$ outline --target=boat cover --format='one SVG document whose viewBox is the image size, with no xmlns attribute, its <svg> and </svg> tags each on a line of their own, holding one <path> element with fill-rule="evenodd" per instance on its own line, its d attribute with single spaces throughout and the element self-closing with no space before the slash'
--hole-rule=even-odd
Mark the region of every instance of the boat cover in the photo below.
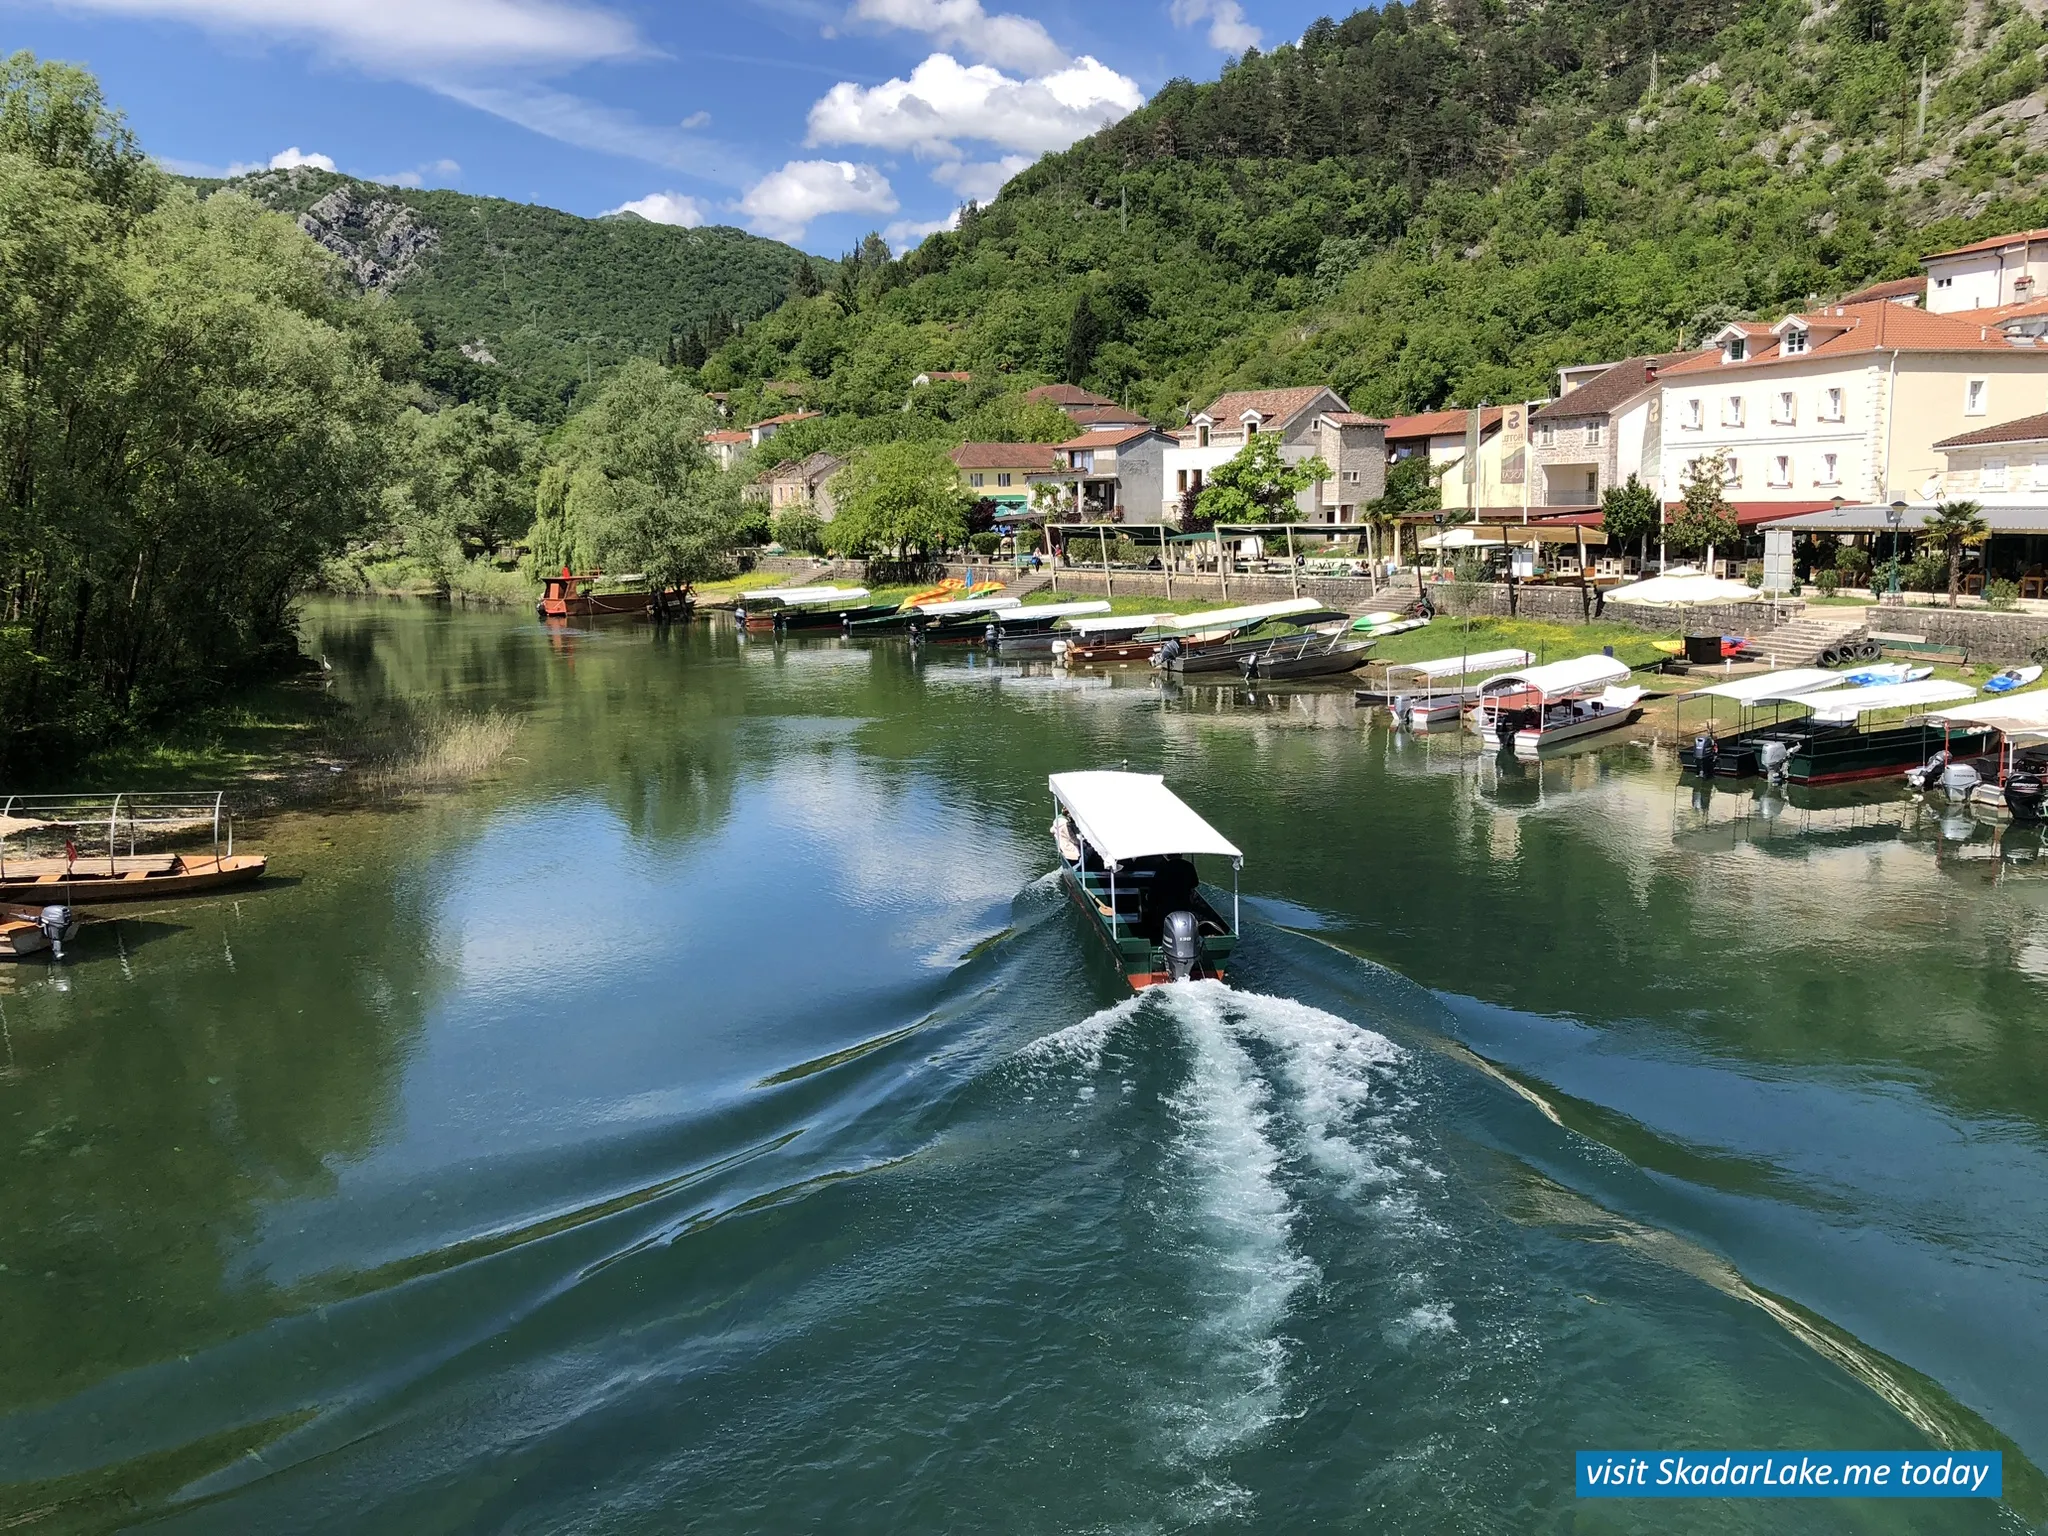
<svg viewBox="0 0 2048 1536">
<path fill-rule="evenodd" d="M 1121 864 L 1137 858 L 1187 854 L 1215 854 L 1241 858 L 1241 852 L 1166 787 L 1161 776 L 1115 771 L 1082 771 L 1050 775 L 1049 787 L 1089 843 L 1110 863 Z"/>
<path fill-rule="evenodd" d="M 2009 735 L 2048 733 L 2048 691 L 1981 700 L 1951 708 L 1932 709 L 1928 711 L 1930 718 L 1952 723 L 1989 726 Z"/>
<path fill-rule="evenodd" d="M 1846 681 L 1847 674 L 1819 668 L 1789 668 L 1701 688 L 1685 694 L 1685 698 L 1712 697 L 1731 699 L 1746 707 L 1764 703 L 1790 700 L 1822 690 L 1842 686 Z"/>
<path fill-rule="evenodd" d="M 919 605 L 914 611 L 925 616 L 953 616 L 1014 609 L 1022 606 L 1021 599 L 1013 597 L 990 597 Z"/>
<path fill-rule="evenodd" d="M 785 601 L 794 598 L 814 598 L 821 594 L 838 595 L 844 590 L 834 586 L 806 586 L 785 588 L 759 588 L 743 591 L 736 594 L 737 599 L 742 602 L 752 599 L 763 599 Z M 867 589 L 858 589 L 863 593 Z"/>
<path fill-rule="evenodd" d="M 1286 617 L 1323 609 L 1325 605 L 1313 598 L 1303 597 L 1262 604 L 1176 615 L 1161 616 L 1164 622 L 1161 627 L 1173 627 L 1190 631 L 1199 631 L 1222 627 L 1240 627 L 1272 618 Z"/>
<path fill-rule="evenodd" d="M 1005 610 L 1005 618 L 1039 620 L 1106 614 L 1112 606 L 1106 599 L 1080 602 L 1024 605 L 1013 612 Z"/>
<path fill-rule="evenodd" d="M 1474 672 L 1489 672 L 1499 668 L 1524 666 L 1535 659 L 1527 650 L 1503 649 L 1461 657 L 1453 656 L 1423 662 L 1391 665 L 1387 670 L 1390 678 L 1397 673 L 1409 673 L 1423 679 L 1469 675 Z"/>
<path fill-rule="evenodd" d="M 1932 705 L 1976 698 L 1975 690 L 1967 685 L 1933 679 L 1905 683 L 1833 690 L 1795 700 L 1809 705 L 1815 719 L 1839 722 L 1853 722 L 1862 714 L 1890 709 Z"/>
<path fill-rule="evenodd" d="M 870 589 L 857 587 L 848 589 L 832 588 L 806 589 L 782 594 L 780 600 L 784 606 L 821 606 L 839 602 L 851 604 L 867 596 Z"/>
<path fill-rule="evenodd" d="M 1077 619 L 1069 622 L 1067 626 L 1073 633 L 1083 635 L 1134 633 L 1171 624 L 1176 616 L 1171 614 L 1149 614 Z"/>
<path fill-rule="evenodd" d="M 1631 674 L 1630 666 L 1616 658 L 1602 654 L 1593 654 L 1514 672 L 1503 673 L 1487 679 L 1481 685 L 1482 693 L 1501 693 L 1514 691 L 1516 685 L 1535 692 L 1545 700 L 1558 698 L 1573 692 L 1627 681 Z"/>
</svg>

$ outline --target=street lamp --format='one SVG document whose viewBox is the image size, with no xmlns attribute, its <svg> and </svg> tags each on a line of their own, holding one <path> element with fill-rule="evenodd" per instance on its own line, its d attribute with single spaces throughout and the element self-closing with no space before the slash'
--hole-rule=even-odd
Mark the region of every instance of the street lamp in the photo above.
<svg viewBox="0 0 2048 1536">
<path fill-rule="evenodd" d="M 1892 535 L 1892 553 L 1889 586 L 1889 597 L 1895 603 L 1899 601 L 1900 585 L 1899 550 L 1899 532 L 1909 505 L 1903 500 L 1894 500 L 1888 508 L 1886 514 Z"/>
</svg>

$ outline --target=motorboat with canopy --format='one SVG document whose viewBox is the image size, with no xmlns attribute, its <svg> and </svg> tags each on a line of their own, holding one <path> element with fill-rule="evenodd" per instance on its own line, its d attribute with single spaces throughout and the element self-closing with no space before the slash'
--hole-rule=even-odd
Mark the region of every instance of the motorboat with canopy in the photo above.
<svg viewBox="0 0 2048 1536">
<path fill-rule="evenodd" d="M 1112 605 L 1108 600 L 1098 599 L 1060 603 L 1032 604 L 991 614 L 984 628 L 984 637 L 990 648 L 1001 654 L 1025 652 L 1050 652 L 1060 633 L 1060 626 L 1070 621 L 1108 615 Z"/>
<path fill-rule="evenodd" d="M 1239 923 L 1237 878 L 1242 852 L 1164 785 L 1162 776 L 1118 771 L 1078 771 L 1051 775 L 1048 782 L 1055 808 L 1051 831 L 1067 889 L 1103 937 L 1133 991 L 1165 982 L 1221 977 L 1237 942 Z M 1233 873 L 1230 916 L 1227 920 L 1202 894 L 1194 856 L 1230 858 Z"/>
<path fill-rule="evenodd" d="M 1821 668 L 1788 668 L 1714 684 L 1678 695 L 1673 720 L 1682 740 L 1683 705 L 1688 700 L 1705 700 L 1709 712 L 1706 725 L 1680 753 L 1683 770 L 1704 777 L 1747 777 L 1762 772 L 1759 754 L 1762 731 L 1777 723 L 1784 705 L 1813 693 L 1845 686 L 1846 674 Z M 1712 712 L 1718 700 L 1729 700 L 1736 706 L 1738 729 L 1734 735 L 1723 740 L 1715 732 Z M 1771 719 L 1759 725 L 1753 719 L 1763 708 L 1771 709 Z"/>
<path fill-rule="evenodd" d="M 983 616 L 1015 610 L 1024 605 L 1018 597 L 990 595 L 978 598 L 964 598 L 915 606 L 906 605 L 889 613 L 855 621 L 849 626 L 849 633 L 857 637 L 905 632 L 916 638 L 936 634 L 951 625 L 964 625 L 977 637 L 981 634 Z"/>
<path fill-rule="evenodd" d="M 1954 799 L 2009 812 L 2016 821 L 2040 821 L 2043 816 L 2044 785 L 2048 785 L 2048 691 L 1992 698 L 1928 711 L 1928 718 L 1943 727 L 1943 746 L 1923 764 L 1907 771 L 1908 782 L 1918 789 L 1942 788 Z M 1957 749 L 1957 733 L 1983 730 L 1997 733 L 1984 752 L 1975 756 Z"/>
<path fill-rule="evenodd" d="M 32 795 L 0 800 L 0 902 L 74 905 L 194 894 L 256 881 L 268 865 L 263 853 L 235 852 L 233 817 L 223 792 L 210 794 L 122 793 L 109 796 Z M 183 839 L 188 846 L 174 851 L 144 851 L 144 844 Z"/>
<path fill-rule="evenodd" d="M 1156 669 L 1182 678 L 1201 673 L 1243 671 L 1250 677 L 1304 676 L 1350 670 L 1364 661 L 1373 641 L 1351 632 L 1351 616 L 1308 599 L 1288 600 L 1285 612 L 1261 615 L 1241 624 L 1230 625 L 1233 610 L 1212 610 L 1207 613 L 1179 616 L 1181 620 L 1201 620 L 1198 636 L 1191 639 L 1179 622 L 1159 641 L 1152 663 Z M 1222 626 L 1215 615 L 1224 615 Z"/>
<path fill-rule="evenodd" d="M 823 585 L 806 587 L 760 588 L 742 592 L 735 598 L 732 609 L 735 625 L 745 630 L 764 632 L 787 626 L 790 616 L 798 613 L 831 615 L 823 623 L 838 625 L 840 610 L 856 606 L 868 594 L 868 589 Z"/>
<path fill-rule="evenodd" d="M 1360 690 L 1356 700 L 1361 703 L 1387 703 L 1397 722 L 1418 728 L 1433 723 L 1455 719 L 1479 694 L 1479 685 L 1465 679 L 1490 676 L 1504 668 L 1525 667 L 1536 659 L 1524 649 L 1508 648 L 1410 663 L 1391 664 L 1386 669 L 1384 689 L 1378 691 Z"/>
<path fill-rule="evenodd" d="M 1544 747 L 1618 728 L 1639 717 L 1643 688 L 1624 685 L 1632 672 L 1627 664 L 1608 654 L 1594 654 L 1495 675 L 1480 684 L 1478 697 L 1468 716 L 1472 729 L 1523 756 L 1534 756 Z"/>
<path fill-rule="evenodd" d="M 1926 714 L 1931 707 L 1974 699 L 1974 688 L 1934 678 L 1881 686 L 1778 690 L 1758 696 L 1756 704 L 1771 702 L 1801 706 L 1808 714 L 1757 728 L 1740 739 L 1753 744 L 1761 771 L 1770 778 L 1811 785 L 1879 777 L 1925 761 L 1947 736 L 1950 749 L 1969 757 L 1985 752 L 1996 733 L 1985 727 L 1958 736 L 1946 732 Z M 1876 718 L 1896 714 L 1895 721 Z"/>
<path fill-rule="evenodd" d="M 1172 642 L 1177 650 L 1170 654 L 1186 655 L 1226 643 L 1263 624 L 1328 612 L 1324 603 L 1305 597 L 1260 604 L 1208 610 L 1193 613 L 1154 615 L 1155 623 L 1143 630 L 1121 636 L 1110 634 L 1081 643 L 1070 643 L 1060 655 L 1067 666 L 1153 663 L 1154 655 Z"/>
</svg>

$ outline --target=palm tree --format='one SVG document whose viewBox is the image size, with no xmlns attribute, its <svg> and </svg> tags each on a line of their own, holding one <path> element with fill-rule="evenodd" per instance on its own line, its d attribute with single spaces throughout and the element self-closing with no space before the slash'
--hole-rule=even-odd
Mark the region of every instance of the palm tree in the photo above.
<svg viewBox="0 0 2048 1536">
<path fill-rule="evenodd" d="M 1935 512 L 1926 519 L 1921 532 L 1922 547 L 1943 551 L 1948 563 L 1948 597 L 1951 608 L 1957 606 L 1961 561 L 1965 547 L 1982 543 L 1989 534 L 1989 526 L 1978 503 L 1966 500 L 1949 503 L 1938 503 Z"/>
</svg>

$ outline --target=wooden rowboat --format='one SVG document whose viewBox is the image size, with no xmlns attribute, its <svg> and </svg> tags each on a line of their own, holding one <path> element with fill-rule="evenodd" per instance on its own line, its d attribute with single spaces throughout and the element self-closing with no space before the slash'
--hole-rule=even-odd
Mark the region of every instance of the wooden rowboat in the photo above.
<svg viewBox="0 0 2048 1536">
<path fill-rule="evenodd" d="M 130 856 L 112 859 L 97 856 L 69 865 L 64 858 L 8 859 L 0 883 L 0 902 L 78 905 L 189 895 L 252 882 L 264 875 L 268 860 L 263 854 Z"/>
</svg>

